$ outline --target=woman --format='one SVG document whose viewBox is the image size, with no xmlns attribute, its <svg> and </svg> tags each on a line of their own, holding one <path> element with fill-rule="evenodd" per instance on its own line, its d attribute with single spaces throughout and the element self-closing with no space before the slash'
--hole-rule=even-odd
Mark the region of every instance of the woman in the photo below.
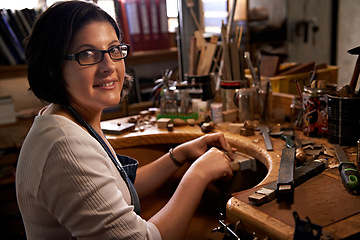
<svg viewBox="0 0 360 240">
<path fill-rule="evenodd" d="M 77 1 L 56 3 L 43 13 L 35 24 L 26 45 L 26 56 L 28 64 L 28 77 L 31 90 L 39 99 L 51 103 L 39 112 L 23 144 L 19 158 L 16 179 L 17 196 L 28 239 L 172 239 L 183 239 L 206 186 L 212 181 L 232 177 L 232 171 L 230 162 L 233 154 L 231 148 L 222 134 L 208 135 L 180 145 L 154 162 L 138 169 L 134 182 L 137 161 L 124 156 L 117 156 L 100 129 L 101 112 L 105 108 L 119 103 L 121 97 L 128 89 L 129 84 L 125 72 L 124 58 L 128 55 L 129 46 L 121 43 L 120 32 L 116 23 L 111 17 L 94 4 Z M 194 161 L 182 178 L 175 192 L 167 204 L 147 222 L 141 218 L 139 200 L 160 187 L 186 161 Z M 228 150 L 230 158 L 218 149 Z"/>
</svg>

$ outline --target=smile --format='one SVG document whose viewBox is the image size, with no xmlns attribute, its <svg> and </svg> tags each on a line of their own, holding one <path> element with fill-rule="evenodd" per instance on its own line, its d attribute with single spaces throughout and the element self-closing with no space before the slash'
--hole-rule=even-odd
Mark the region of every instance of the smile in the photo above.
<svg viewBox="0 0 360 240">
<path fill-rule="evenodd" d="M 107 83 L 106 83 L 99 85 L 95 85 L 98 87 L 109 87 L 115 84 L 115 81 Z"/>
</svg>

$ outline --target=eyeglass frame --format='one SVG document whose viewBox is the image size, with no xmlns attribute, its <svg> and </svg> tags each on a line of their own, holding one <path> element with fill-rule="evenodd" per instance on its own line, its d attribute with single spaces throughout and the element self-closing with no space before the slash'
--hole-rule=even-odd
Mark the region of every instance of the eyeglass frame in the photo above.
<svg viewBox="0 0 360 240">
<path fill-rule="evenodd" d="M 130 45 L 128 44 L 120 44 L 110 48 L 107 50 L 89 49 L 84 50 L 73 54 L 69 54 L 65 56 L 65 60 L 68 60 L 77 61 L 80 66 L 88 66 L 97 64 L 103 61 L 105 53 L 108 53 L 111 59 L 114 60 L 120 60 L 124 59 L 129 55 L 130 49 Z M 89 64 L 81 64 L 78 56 L 83 52 L 85 52 L 86 51 L 97 51 L 101 53 L 101 59 L 97 62 Z M 121 47 L 122 46 L 126 46 L 127 48 L 127 53 L 125 57 L 122 57 L 118 59 L 115 59 L 111 56 L 110 51 L 117 47 Z"/>
</svg>

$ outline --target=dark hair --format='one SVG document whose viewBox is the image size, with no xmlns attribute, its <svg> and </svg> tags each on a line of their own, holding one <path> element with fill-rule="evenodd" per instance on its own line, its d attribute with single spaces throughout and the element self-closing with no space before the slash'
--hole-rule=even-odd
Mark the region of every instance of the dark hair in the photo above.
<svg viewBox="0 0 360 240">
<path fill-rule="evenodd" d="M 66 1 L 55 3 L 50 7 L 38 18 L 33 27 L 32 32 L 25 42 L 26 47 L 25 52 L 28 68 L 28 79 L 31 91 L 35 94 L 36 97 L 43 101 L 65 105 L 69 104 L 70 96 L 66 88 L 62 73 L 63 62 L 68 50 L 70 44 L 74 36 L 82 27 L 91 22 L 98 21 L 102 21 L 109 22 L 113 27 L 119 40 L 121 40 L 121 35 L 119 27 L 115 20 L 103 10 L 95 4 L 81 1 Z M 122 96 L 128 92 L 131 84 L 131 77 L 125 74 Z"/>
</svg>

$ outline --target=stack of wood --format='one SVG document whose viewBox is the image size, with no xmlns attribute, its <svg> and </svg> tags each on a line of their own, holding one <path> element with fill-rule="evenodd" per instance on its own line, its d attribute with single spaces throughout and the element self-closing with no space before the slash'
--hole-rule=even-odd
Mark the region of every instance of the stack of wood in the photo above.
<svg viewBox="0 0 360 240">
<path fill-rule="evenodd" d="M 241 80 L 245 79 L 245 69 L 244 52 L 240 49 L 240 45 L 242 36 L 242 27 L 237 26 L 235 35 L 234 39 L 230 39 L 230 35 L 227 31 L 228 29 L 226 25 L 222 23 L 221 31 L 222 41 L 223 54 L 222 59 L 223 60 L 222 77 L 220 77 L 224 80 Z"/>
<path fill-rule="evenodd" d="M 212 72 L 214 72 L 217 65 L 218 60 L 220 52 L 217 42 L 218 42 L 218 36 L 213 35 L 208 43 L 203 36 L 202 31 L 195 31 L 193 36 L 190 40 L 189 66 L 188 76 L 201 76 L 208 75 Z"/>
</svg>

